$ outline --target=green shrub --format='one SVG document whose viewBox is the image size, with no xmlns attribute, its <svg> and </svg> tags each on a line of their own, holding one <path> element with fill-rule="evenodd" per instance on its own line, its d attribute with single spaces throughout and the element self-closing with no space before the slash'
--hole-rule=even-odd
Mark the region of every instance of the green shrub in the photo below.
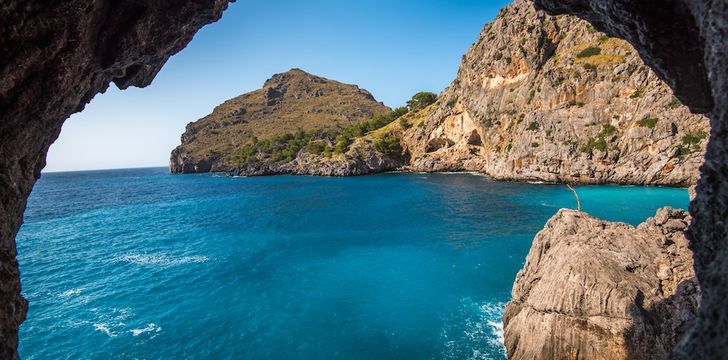
<svg viewBox="0 0 728 360">
<path fill-rule="evenodd" d="M 643 119 L 638 121 L 637 124 L 638 126 L 643 127 L 651 128 L 655 128 L 658 121 L 658 118 L 645 118 Z"/>
<path fill-rule="evenodd" d="M 618 129 L 610 124 L 604 124 L 601 131 L 594 137 L 590 138 L 587 142 L 581 149 L 582 151 L 591 155 L 594 150 L 605 151 L 607 150 L 608 146 L 606 138 L 611 135 L 617 133 Z"/>
<path fill-rule="evenodd" d="M 375 150 L 385 155 L 390 156 L 396 156 L 401 155 L 402 149 L 401 145 L 396 137 L 390 133 L 380 138 L 375 141 L 374 146 Z"/>
<path fill-rule="evenodd" d="M 682 139 L 682 145 L 678 146 L 679 154 L 681 156 L 690 154 L 695 152 L 700 151 L 699 143 L 703 140 L 707 138 L 707 133 L 701 130 L 696 132 L 690 132 L 684 135 Z"/>
<path fill-rule="evenodd" d="M 643 94 L 641 90 L 637 90 L 629 97 L 632 99 L 639 98 L 643 96 Z"/>
<path fill-rule="evenodd" d="M 604 151 L 607 149 L 607 145 L 606 141 L 604 137 L 594 137 L 589 139 L 587 143 L 582 147 L 582 151 L 591 155 L 594 150 Z"/>
<path fill-rule="evenodd" d="M 308 144 L 307 148 L 309 152 L 316 155 L 320 155 L 326 150 L 327 146 L 326 142 L 320 141 L 313 141 Z"/>
<path fill-rule="evenodd" d="M 682 143 L 689 146 L 693 145 L 697 145 L 703 140 L 707 138 L 707 134 L 705 131 L 699 130 L 701 131 L 694 132 L 690 132 L 684 135 L 682 139 Z"/>
<path fill-rule="evenodd" d="M 531 147 L 534 148 L 536 148 L 540 146 L 541 145 L 537 142 L 533 142 L 532 144 L 531 142 Z"/>
<path fill-rule="evenodd" d="M 587 25 L 586 30 L 587 28 L 587 32 L 591 33 L 595 33 L 597 31 L 593 26 L 589 25 Z"/>
<path fill-rule="evenodd" d="M 406 118 L 402 117 L 400 117 L 399 122 L 400 126 L 405 129 L 409 129 L 412 126 Z"/>
<path fill-rule="evenodd" d="M 598 38 L 599 41 L 602 42 L 609 40 L 610 37 L 606 35 L 600 35 Z"/>
<path fill-rule="evenodd" d="M 413 95 L 411 99 L 407 101 L 407 106 L 410 111 L 416 111 L 424 108 L 436 101 L 437 95 L 431 92 L 419 92 Z"/>
<path fill-rule="evenodd" d="M 529 123 L 529 124 L 526 130 L 533 131 L 538 130 L 540 127 L 539 123 L 534 121 L 534 122 Z"/>
<path fill-rule="evenodd" d="M 604 137 L 611 135 L 617 132 L 617 128 L 613 126 L 610 124 L 604 124 L 599 136 Z"/>
<path fill-rule="evenodd" d="M 584 63 L 583 66 L 585 69 L 590 71 L 595 72 L 597 71 L 597 66 L 593 64 L 589 63 Z"/>
<path fill-rule="evenodd" d="M 601 50 L 602 49 L 597 46 L 590 46 L 579 52 L 576 56 L 578 58 L 585 58 L 598 55 L 601 54 Z"/>
</svg>

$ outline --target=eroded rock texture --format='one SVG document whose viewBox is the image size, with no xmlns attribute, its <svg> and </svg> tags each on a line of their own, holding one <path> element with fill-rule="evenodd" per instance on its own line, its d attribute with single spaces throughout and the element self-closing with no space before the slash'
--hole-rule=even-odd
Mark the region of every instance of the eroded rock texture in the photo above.
<svg viewBox="0 0 728 360">
<path fill-rule="evenodd" d="M 644 61 L 668 84 L 674 89 L 676 96 L 693 111 L 706 113 L 710 119 L 711 133 L 697 188 L 697 195 L 690 208 L 693 219 L 688 231 L 690 246 L 694 253 L 694 266 L 702 291 L 702 299 L 696 323 L 688 332 L 672 355 L 675 358 L 724 358 L 728 352 L 728 254 L 728 95 L 728 2 L 713 0 L 682 0 L 660 1 L 626 0 L 534 0 L 536 6 L 553 13 L 576 15 L 589 21 L 595 28 L 608 34 L 626 39 L 635 47 Z"/>
<path fill-rule="evenodd" d="M 80 111 L 97 93 L 105 91 L 112 81 L 120 88 L 148 85 L 169 57 L 186 46 L 201 26 L 219 19 L 229 0 L 79 1 L 72 0 L 51 3 L 40 1 L 4 1 L 0 8 L 0 119 L 0 359 L 17 358 L 18 327 L 26 315 L 27 303 L 20 295 L 20 281 L 16 256 L 15 236 L 21 224 L 27 198 L 45 163 L 46 153 L 51 143 L 57 138 L 64 120 L 73 113 Z"/>
<path fill-rule="evenodd" d="M 691 219 L 685 211 L 663 208 L 652 218 L 635 228 L 627 224 L 602 221 L 582 212 L 562 209 L 550 220 L 536 237 L 526 260 L 525 266 L 518 274 L 504 317 L 506 347 L 510 359 L 659 359 L 668 355 L 695 316 L 699 300 L 699 291 L 692 264 L 692 257 L 684 231 Z"/>
<path fill-rule="evenodd" d="M 422 126 L 409 129 L 403 138 L 404 145 L 411 153 L 410 169 L 418 171 L 445 171 L 462 170 L 479 171 L 499 179 L 536 180 L 553 182 L 688 185 L 696 182 L 699 167 L 702 162 L 709 122 L 704 116 L 691 114 L 672 93 L 671 89 L 641 60 L 632 46 L 623 40 L 600 33 L 583 20 L 573 16 L 551 16 L 535 9 L 529 0 L 517 0 L 501 10 L 493 22 L 485 26 L 477 40 L 463 57 L 457 77 L 439 97 Z"/>
</svg>

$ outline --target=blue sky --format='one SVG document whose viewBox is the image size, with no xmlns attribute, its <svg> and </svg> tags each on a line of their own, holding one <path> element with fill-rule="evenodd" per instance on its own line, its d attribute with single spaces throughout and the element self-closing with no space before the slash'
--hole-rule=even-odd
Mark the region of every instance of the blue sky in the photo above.
<svg viewBox="0 0 728 360">
<path fill-rule="evenodd" d="M 150 86 L 121 91 L 112 86 L 105 94 L 98 95 L 81 113 L 73 115 L 66 123 L 59 138 L 50 150 L 45 171 L 122 168 L 167 165 L 170 151 L 179 144 L 179 137 L 187 123 L 206 115 L 218 104 L 227 99 L 259 88 L 270 75 L 297 67 L 314 74 L 366 88 L 379 100 L 392 107 L 402 105 L 416 91 L 430 91 L 438 93 L 454 79 L 462 55 L 475 40 L 484 24 L 491 21 L 507 1 L 471 0 L 375 0 L 371 1 L 315 0 L 238 0 L 226 12 L 221 20 L 202 29 L 188 47 L 170 59 Z"/>
</svg>

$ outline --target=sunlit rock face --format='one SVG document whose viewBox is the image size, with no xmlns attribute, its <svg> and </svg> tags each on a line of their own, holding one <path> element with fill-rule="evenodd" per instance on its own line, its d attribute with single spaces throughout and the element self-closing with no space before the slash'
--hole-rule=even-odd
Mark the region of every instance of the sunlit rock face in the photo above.
<svg viewBox="0 0 728 360">
<path fill-rule="evenodd" d="M 526 0 L 517 0 L 501 10 L 495 20 L 484 27 L 476 41 L 464 55 L 456 78 L 430 109 L 424 122 L 407 130 L 401 139 L 411 156 L 407 168 L 417 171 L 445 171 L 460 170 L 479 171 L 499 179 L 581 183 L 651 184 L 687 186 L 696 182 L 709 130 L 707 117 L 690 113 L 672 91 L 640 58 L 637 52 L 627 41 L 603 34 L 576 16 L 551 16 L 534 8 L 533 3 Z"/>
<path fill-rule="evenodd" d="M 582 212 L 562 209 L 551 218 L 535 239 L 522 270 L 518 274 L 512 293 L 513 299 L 507 304 L 504 316 L 505 342 L 510 359 L 658 359 L 667 356 L 695 317 L 699 300 L 699 291 L 692 264 L 692 257 L 684 233 L 691 219 L 684 210 L 662 208 L 654 216 L 635 228 L 627 224 L 602 221 Z"/>
<path fill-rule="evenodd" d="M 169 57 L 184 48 L 199 28 L 218 19 L 228 4 L 228 0 L 80 1 L 71 0 L 51 3 L 40 1 L 4 1 L 0 9 L 0 158 L 0 283 L 0 359 L 17 358 L 17 331 L 26 314 L 27 303 L 20 295 L 20 282 L 16 257 L 15 236 L 21 224 L 27 198 L 43 167 L 49 146 L 57 137 L 64 121 L 72 114 L 81 110 L 97 93 L 104 92 L 112 81 L 120 88 L 148 85 Z"/>
<path fill-rule="evenodd" d="M 631 0 L 533 0 L 536 6 L 553 14 L 569 14 L 578 16 L 590 22 L 595 28 L 608 34 L 626 39 L 635 47 L 641 57 L 675 92 L 676 96 L 694 112 L 706 114 L 710 119 L 711 133 L 696 193 L 690 209 L 693 219 L 688 231 L 690 246 L 694 253 L 694 266 L 702 291 L 702 298 L 697 320 L 673 352 L 672 358 L 699 358 L 704 359 L 723 358 L 728 352 L 728 242 L 728 154 L 728 45 L 728 3 L 724 1 L 698 0 L 676 0 L 664 2 Z"/>
</svg>

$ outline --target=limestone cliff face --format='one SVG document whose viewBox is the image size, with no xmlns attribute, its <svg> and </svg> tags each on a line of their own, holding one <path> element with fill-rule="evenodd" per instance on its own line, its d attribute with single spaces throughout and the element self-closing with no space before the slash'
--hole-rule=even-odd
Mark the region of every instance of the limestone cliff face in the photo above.
<svg viewBox="0 0 728 360">
<path fill-rule="evenodd" d="M 218 171 L 228 171 L 238 166 L 240 162 L 236 158 L 236 150 L 253 139 L 267 139 L 300 130 L 311 131 L 335 131 L 352 124 L 367 120 L 374 116 L 388 112 L 388 108 L 375 100 L 369 92 L 354 85 L 345 84 L 307 73 L 299 69 L 293 69 L 287 72 L 274 75 L 266 81 L 262 88 L 231 99 L 216 107 L 212 113 L 197 121 L 188 124 L 181 138 L 181 145 L 172 151 L 170 162 L 170 172 L 181 173 Z M 275 173 L 280 164 L 273 166 L 264 166 L 257 164 L 260 173 Z"/>
<path fill-rule="evenodd" d="M 707 118 L 690 113 L 672 94 L 671 90 L 640 60 L 636 51 L 626 42 L 598 32 L 584 21 L 572 16 L 550 16 L 534 9 L 530 1 L 518 0 L 502 10 L 495 20 L 483 29 L 477 41 L 464 56 L 456 79 L 439 97 L 423 127 L 410 129 L 402 140 L 412 159 L 406 168 L 419 171 L 466 170 L 480 171 L 499 179 L 562 181 L 580 183 L 608 183 L 686 185 L 695 183 L 709 130 Z"/>
<path fill-rule="evenodd" d="M 506 347 L 510 359 L 661 359 L 669 354 L 695 317 L 700 294 L 693 269 L 692 256 L 684 232 L 691 219 L 683 210 L 664 208 L 636 228 L 626 224 L 601 221 L 582 212 L 563 209 L 547 222 L 544 229 L 536 236 L 523 269 L 519 272 L 504 317 Z"/>
</svg>

